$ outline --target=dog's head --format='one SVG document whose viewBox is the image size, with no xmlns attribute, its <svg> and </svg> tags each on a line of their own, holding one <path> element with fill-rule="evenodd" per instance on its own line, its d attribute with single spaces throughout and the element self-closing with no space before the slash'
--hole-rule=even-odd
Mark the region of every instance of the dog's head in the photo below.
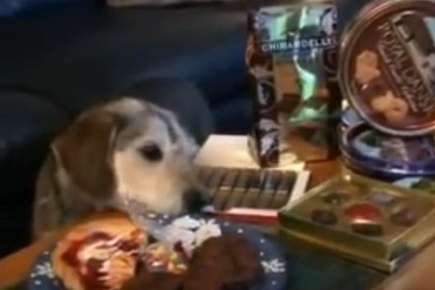
<svg viewBox="0 0 435 290">
<path fill-rule="evenodd" d="M 115 204 L 127 198 L 141 203 L 149 210 L 158 213 L 177 214 L 192 210 L 200 206 L 205 198 L 196 182 L 193 160 L 197 147 L 194 141 L 181 127 L 173 113 L 149 103 L 131 98 L 125 98 L 86 111 L 53 142 L 52 149 L 57 165 L 57 176 L 62 186 L 74 189 L 96 204 Z"/>
</svg>

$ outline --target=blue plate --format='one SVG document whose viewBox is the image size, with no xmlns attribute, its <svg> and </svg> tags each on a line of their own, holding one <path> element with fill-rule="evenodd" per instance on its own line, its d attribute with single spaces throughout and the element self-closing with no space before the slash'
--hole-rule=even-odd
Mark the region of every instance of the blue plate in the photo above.
<svg viewBox="0 0 435 290">
<path fill-rule="evenodd" d="M 221 230 L 222 234 L 237 234 L 244 235 L 258 250 L 265 274 L 265 278 L 257 285 L 249 290 L 283 290 L 288 288 L 287 278 L 288 266 L 285 257 L 285 247 L 278 242 L 273 240 L 267 235 L 257 230 L 253 227 L 246 225 L 232 223 L 224 220 L 220 220 L 190 216 L 186 216 L 197 221 L 216 224 Z M 54 275 L 50 257 L 52 251 L 45 251 L 39 258 L 33 268 L 27 283 L 29 290 L 65 290 L 61 281 Z M 157 221 L 165 225 L 171 223 L 171 219 L 167 217 L 163 217 Z"/>
</svg>

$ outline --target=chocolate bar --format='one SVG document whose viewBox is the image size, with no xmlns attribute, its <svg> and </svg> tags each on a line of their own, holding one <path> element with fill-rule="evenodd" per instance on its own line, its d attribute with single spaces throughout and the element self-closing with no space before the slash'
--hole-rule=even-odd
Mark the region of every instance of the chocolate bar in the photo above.
<svg viewBox="0 0 435 290">
<path fill-rule="evenodd" d="M 236 169 L 201 166 L 199 175 L 202 183 L 209 191 L 212 196 L 213 207 L 205 209 L 209 212 L 231 215 L 265 216 L 275 218 L 277 217 L 277 211 L 287 206 L 293 201 L 299 198 L 305 190 L 309 176 L 308 172 L 280 171 L 276 170 L 254 169 Z"/>
</svg>

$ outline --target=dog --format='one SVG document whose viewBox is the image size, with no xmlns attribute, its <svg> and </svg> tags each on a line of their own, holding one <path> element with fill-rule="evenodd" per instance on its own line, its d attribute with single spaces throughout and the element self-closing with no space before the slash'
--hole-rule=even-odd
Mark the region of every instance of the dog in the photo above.
<svg viewBox="0 0 435 290">
<path fill-rule="evenodd" d="M 37 177 L 33 219 L 33 237 L 38 239 L 75 220 L 85 214 L 108 209 L 116 209 L 125 210 L 124 201 L 131 200 L 138 202 L 147 210 L 156 213 L 175 215 L 197 210 L 207 202 L 207 195 L 197 180 L 193 162 L 198 146 L 188 132 L 182 128 L 174 113 L 149 102 L 132 97 L 126 97 L 95 106 L 84 112 L 51 143 L 50 151 Z"/>
</svg>

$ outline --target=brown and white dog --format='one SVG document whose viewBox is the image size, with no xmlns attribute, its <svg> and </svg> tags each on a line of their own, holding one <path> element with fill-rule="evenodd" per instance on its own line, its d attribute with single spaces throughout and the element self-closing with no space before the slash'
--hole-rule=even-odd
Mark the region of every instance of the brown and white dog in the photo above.
<svg viewBox="0 0 435 290">
<path fill-rule="evenodd" d="M 124 209 L 121 203 L 126 199 L 140 202 L 146 209 L 156 213 L 179 214 L 200 206 L 206 198 L 195 178 L 193 160 L 197 147 L 194 141 L 180 125 L 173 113 L 148 102 L 132 98 L 123 98 L 90 109 L 81 114 L 76 121 L 56 138 L 51 145 L 51 150 L 40 172 L 37 182 L 33 221 L 34 238 L 38 238 L 70 222 L 84 214 L 108 208 Z"/>
</svg>

